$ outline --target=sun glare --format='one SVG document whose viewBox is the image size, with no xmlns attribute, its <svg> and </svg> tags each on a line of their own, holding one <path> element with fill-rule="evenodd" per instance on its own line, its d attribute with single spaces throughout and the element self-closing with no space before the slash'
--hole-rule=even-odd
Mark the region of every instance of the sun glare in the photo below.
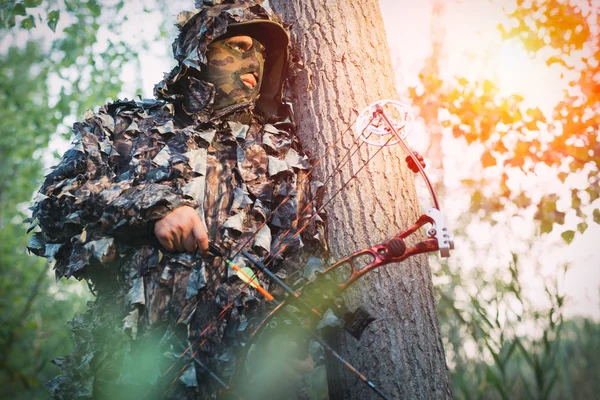
<svg viewBox="0 0 600 400">
<path fill-rule="evenodd" d="M 528 53 L 517 39 L 503 40 L 498 25 L 511 26 L 500 5 L 487 2 L 465 1 L 448 7 L 444 22 L 446 27 L 444 36 L 445 54 L 446 61 L 444 71 L 440 71 L 443 75 L 456 76 L 463 76 L 471 80 L 490 80 L 499 88 L 501 96 L 520 95 L 524 98 L 524 106 L 533 108 L 539 107 L 546 115 L 550 115 L 554 106 L 568 85 L 560 77 L 560 69 L 553 67 L 549 67 L 542 58 Z"/>
<path fill-rule="evenodd" d="M 531 73 L 535 69 L 534 60 L 531 59 L 521 45 L 510 41 L 503 41 L 497 52 L 493 57 L 492 63 L 495 67 L 495 72 L 497 78 L 495 83 L 505 91 L 512 93 L 525 94 L 534 92 L 534 88 L 531 88 Z"/>
</svg>

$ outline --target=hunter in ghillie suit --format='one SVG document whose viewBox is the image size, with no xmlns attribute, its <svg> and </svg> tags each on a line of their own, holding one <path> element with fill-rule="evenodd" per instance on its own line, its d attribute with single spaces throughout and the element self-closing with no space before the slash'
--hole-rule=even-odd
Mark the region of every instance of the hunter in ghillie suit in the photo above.
<svg viewBox="0 0 600 400">
<path fill-rule="evenodd" d="M 218 387 L 212 374 L 228 382 L 236 365 L 236 354 L 264 307 L 263 296 L 242 281 L 224 259 L 206 251 L 209 242 L 218 246 L 241 267 L 248 263 L 238 251 L 244 248 L 261 260 L 274 259 L 273 270 L 291 284 L 301 280 L 326 251 L 323 219 L 309 217 L 317 210 L 322 184 L 303 179 L 311 166 L 295 137 L 291 109 L 281 99 L 288 63 L 288 34 L 278 19 L 254 1 L 197 1 L 195 11 L 180 14 L 178 22 L 180 33 L 172 46 L 178 64 L 155 88 L 156 100 L 115 102 L 101 107 L 97 113 L 87 112 L 84 121 L 73 125 L 74 143 L 45 180 L 34 202 L 32 220 L 39 230 L 30 240 L 30 251 L 51 261 L 57 277 L 85 279 L 96 296 L 88 311 L 70 321 L 76 346 L 73 354 L 54 360 L 63 373 L 47 384 L 54 399 L 91 398 L 97 399 L 152 398 L 201 399 L 217 397 Z M 296 362 L 298 375 L 311 369 L 313 359 L 305 353 Z M 245 398 L 261 397 L 262 383 L 245 393 Z M 276 295 L 281 292 L 256 273 L 261 284 Z M 310 224 L 299 236 L 293 236 L 299 227 Z"/>
</svg>

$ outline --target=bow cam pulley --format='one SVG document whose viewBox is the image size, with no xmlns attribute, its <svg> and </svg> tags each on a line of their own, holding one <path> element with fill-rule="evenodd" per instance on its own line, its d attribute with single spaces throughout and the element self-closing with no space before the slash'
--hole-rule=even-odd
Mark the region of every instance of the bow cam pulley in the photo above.
<svg viewBox="0 0 600 400">
<path fill-rule="evenodd" d="M 399 140 L 384 119 L 382 114 L 384 113 L 396 131 L 404 140 L 411 132 L 414 120 L 414 116 L 411 111 L 410 107 L 396 100 L 387 99 L 374 102 L 364 109 L 358 116 L 354 126 L 355 133 L 360 139 L 369 144 L 377 146 L 391 146 L 397 144 Z"/>
</svg>

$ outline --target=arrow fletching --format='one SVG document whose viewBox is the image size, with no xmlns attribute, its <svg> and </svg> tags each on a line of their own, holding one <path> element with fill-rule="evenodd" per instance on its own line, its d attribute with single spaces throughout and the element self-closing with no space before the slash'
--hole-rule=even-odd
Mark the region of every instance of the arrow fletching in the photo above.
<svg viewBox="0 0 600 400">
<path fill-rule="evenodd" d="M 226 262 L 236 271 L 236 275 L 244 282 L 249 284 L 262 294 L 268 301 L 272 301 L 274 298 L 271 294 L 261 287 L 256 276 L 251 268 L 245 267 L 241 268 L 230 261 Z"/>
</svg>

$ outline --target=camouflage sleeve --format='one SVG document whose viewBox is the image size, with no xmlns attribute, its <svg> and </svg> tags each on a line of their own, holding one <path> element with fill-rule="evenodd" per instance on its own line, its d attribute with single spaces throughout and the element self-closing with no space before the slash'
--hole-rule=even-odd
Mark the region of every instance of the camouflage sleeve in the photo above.
<svg viewBox="0 0 600 400">
<path fill-rule="evenodd" d="M 171 210 L 183 205 L 197 206 L 196 202 L 184 197 L 173 182 L 167 179 L 159 181 L 139 176 L 140 168 L 135 168 L 135 164 L 145 160 L 134 160 L 124 149 L 132 149 L 132 139 L 122 135 L 117 140 L 113 130 L 108 129 L 101 110 L 100 114 L 88 115 L 85 122 L 75 124 L 73 129 L 75 137 L 71 147 L 62 157 L 59 164 L 46 178 L 34 202 L 32 220 L 36 222 L 40 229 L 31 239 L 28 247 L 35 254 L 56 260 L 57 276 L 70 276 L 76 273 L 93 259 L 103 263 L 111 261 L 115 254 L 115 238 L 124 243 L 147 243 L 154 240 L 152 224 Z"/>
</svg>

